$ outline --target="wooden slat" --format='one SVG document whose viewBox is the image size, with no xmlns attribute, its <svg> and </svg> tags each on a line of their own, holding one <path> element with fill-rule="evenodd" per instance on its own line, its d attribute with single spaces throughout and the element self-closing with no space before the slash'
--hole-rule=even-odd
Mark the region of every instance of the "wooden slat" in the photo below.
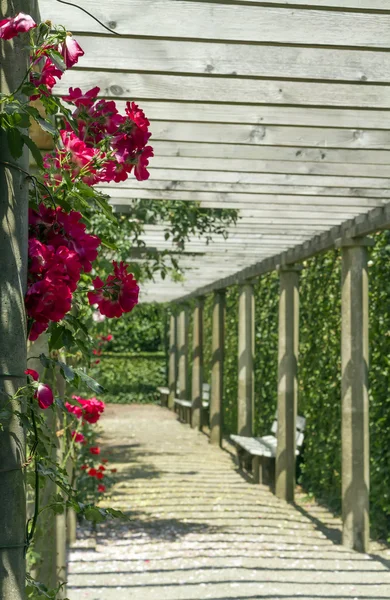
<svg viewBox="0 0 390 600">
<path fill-rule="evenodd" d="M 287 6 L 293 5 L 296 6 L 303 6 L 313 8 L 329 7 L 341 9 L 359 9 L 383 11 L 390 12 L 390 8 L 388 0 L 269 0 L 269 2 L 276 5 Z M 259 4 L 262 0 L 244 0 L 249 3 Z"/>
<path fill-rule="evenodd" d="M 388 47 L 390 42 L 390 15 L 282 8 L 278 7 L 224 4 L 165 0 L 129 0 L 103 1 L 98 3 L 94 0 L 84 0 L 82 5 L 104 23 L 120 34 L 131 35 L 198 39 L 288 43 L 311 45 L 323 45 Z M 73 32 L 91 32 L 106 33 L 103 27 L 77 8 L 55 3 L 55 19 L 57 23 L 62 23 Z M 40 8 L 42 19 L 53 19 L 53 0 L 40 0 Z"/>
<path fill-rule="evenodd" d="M 203 171 L 150 168 L 150 179 L 141 184 L 132 177 L 122 183 L 118 184 L 118 188 L 135 188 L 144 187 L 156 189 L 175 189 L 184 182 L 190 182 L 194 185 L 216 182 L 222 183 L 253 184 L 258 184 L 257 192 L 261 191 L 259 186 L 266 185 L 316 186 L 325 187 L 347 187 L 381 189 L 390 190 L 390 178 L 358 177 L 300 174 L 268 173 L 251 173 L 227 171 Z M 191 187 L 200 191 L 203 187 Z"/>
<path fill-rule="evenodd" d="M 69 86 L 78 87 L 86 90 L 96 86 L 100 86 L 103 96 L 126 99 L 156 99 L 176 101 L 225 102 L 255 104 L 274 104 L 316 106 L 388 108 L 390 104 L 390 91 L 388 87 L 377 84 L 360 85 L 338 83 L 306 82 L 274 80 L 241 79 L 239 85 L 236 78 L 219 77 L 215 78 L 205 77 L 166 75 L 143 73 L 117 73 L 97 71 L 74 71 L 68 70 L 57 84 L 55 90 L 57 95 L 67 95 Z"/>
<path fill-rule="evenodd" d="M 280 146 L 272 147 L 267 147 L 248 145 L 219 144 L 180 142 L 161 142 L 153 139 L 153 145 L 156 155 L 163 156 L 178 157 L 176 156 L 211 158 L 232 158 L 246 160 L 279 160 L 309 162 L 320 162 L 364 164 L 379 164 L 390 165 L 390 152 L 386 150 L 338 149 L 319 148 L 287 147 Z"/>
<path fill-rule="evenodd" d="M 152 179 L 156 179 L 156 171 L 169 170 L 174 173 L 173 180 L 181 180 L 182 171 L 191 170 L 195 172 L 201 171 L 203 175 L 200 180 L 204 181 L 208 171 L 219 171 L 224 181 L 228 181 L 227 172 L 246 173 L 279 173 L 309 175 L 327 175 L 353 177 L 363 177 L 388 178 L 390 174 L 390 165 L 374 164 L 361 164 L 308 162 L 267 160 L 254 160 L 211 158 L 193 157 L 169 157 L 156 155 L 151 162 L 153 166 L 150 170 Z"/>
<path fill-rule="evenodd" d="M 151 126 L 152 135 L 154 139 L 164 141 L 182 141 L 266 145 L 314 147 L 329 148 L 355 148 L 390 149 L 390 131 L 376 130 L 364 130 L 306 127 L 266 126 L 262 125 L 246 125 L 203 123 L 177 123 L 166 121 L 154 121 Z"/>
<path fill-rule="evenodd" d="M 234 105 L 225 105 L 206 103 L 199 104 L 188 102 L 171 102 L 155 100 L 153 101 L 141 100 L 142 107 L 149 120 L 184 121 L 200 122 L 256 124 L 312 126 L 325 127 L 372 129 L 390 129 L 390 119 L 388 111 L 380 110 L 323 108 L 310 108 L 278 106 Z M 116 102 L 119 111 L 124 114 L 125 102 L 120 100 Z"/>
<path fill-rule="evenodd" d="M 390 56 L 387 52 L 330 49 L 326 48 L 291 47 L 277 46 L 206 43 L 172 40 L 107 37 L 104 42 L 104 52 L 102 52 L 102 41 L 100 37 L 78 36 L 78 40 L 85 53 L 78 66 L 85 69 L 120 71 L 138 71 L 239 76 L 250 76 L 266 78 L 274 78 L 352 81 L 389 82 L 390 76 Z"/>
<path fill-rule="evenodd" d="M 231 194 L 224 192 L 170 191 L 156 190 L 149 190 L 142 188 L 138 189 L 133 192 L 121 188 L 115 189 L 99 188 L 109 194 L 114 205 L 130 205 L 134 200 L 134 198 L 141 198 L 159 200 L 177 200 L 201 202 L 206 201 L 219 201 L 222 206 L 224 202 L 248 202 L 248 195 L 240 192 L 236 192 Z M 277 205 L 280 204 L 301 204 L 306 205 L 311 202 L 314 204 L 322 204 L 333 203 L 337 206 L 344 201 L 338 196 L 323 196 L 319 197 L 313 196 L 273 194 L 258 194 L 258 202 Z M 361 204 L 362 196 L 354 195 L 353 200 L 357 206 Z"/>
</svg>

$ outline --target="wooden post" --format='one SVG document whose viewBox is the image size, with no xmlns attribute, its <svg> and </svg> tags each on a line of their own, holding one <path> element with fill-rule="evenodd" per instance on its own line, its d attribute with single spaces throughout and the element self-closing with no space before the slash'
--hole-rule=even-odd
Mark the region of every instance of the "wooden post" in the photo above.
<svg viewBox="0 0 390 600">
<path fill-rule="evenodd" d="M 239 321 L 238 344 L 238 434 L 244 436 L 252 436 L 253 432 L 254 402 L 254 296 L 253 285 L 248 282 L 240 286 L 239 301 Z"/>
<path fill-rule="evenodd" d="M 177 318 L 173 313 L 170 317 L 169 360 L 169 374 L 168 385 L 169 389 L 168 408 L 173 409 L 174 405 L 174 399 L 176 395 L 177 373 Z"/>
<path fill-rule="evenodd" d="M 368 285 L 367 262 L 367 246 L 374 245 L 372 241 L 366 238 L 360 239 L 341 240 L 337 245 L 342 248 L 342 343 L 341 347 L 342 361 L 342 497 L 343 545 L 361 552 L 368 552 L 369 542 L 369 415 L 368 392 L 368 362 L 369 358 L 368 337 Z"/>
<path fill-rule="evenodd" d="M 301 268 L 297 266 L 280 267 L 279 335 L 278 358 L 278 400 L 277 419 L 278 423 L 277 438 L 277 448 L 275 470 L 275 489 L 277 497 L 290 502 L 294 501 L 295 483 L 296 421 L 297 405 L 298 340 L 299 332 L 299 272 Z"/>
<path fill-rule="evenodd" d="M 26 403 L 24 398 L 10 403 L 9 399 L 18 389 L 26 384 L 26 341 L 27 335 L 24 302 L 27 279 L 27 256 L 28 188 L 25 174 L 3 163 L 8 162 L 28 171 L 28 152 L 24 153 L 21 159 L 16 160 L 9 154 L 6 134 L 0 131 L 0 255 L 1 259 L 0 288 L 0 410 L 2 414 L 0 433 L 0 596 L 1 600 L 22 600 L 25 596 L 26 487 L 24 465 L 26 461 L 25 433 L 19 419 L 12 414 L 13 410 L 24 411 Z M 0 46 L 1 54 L 0 93 L 7 94 L 15 90 L 23 79 L 28 67 L 28 56 L 26 50 L 26 36 L 20 35 L 11 40 L 1 40 Z M 30 13 L 30 2 L 1 0 L 1 19 L 13 16 L 19 12 Z"/>
<path fill-rule="evenodd" d="M 196 301 L 193 318 L 193 352 L 192 357 L 193 361 L 192 372 L 192 409 L 191 424 L 192 428 L 201 429 L 202 423 L 202 398 L 203 376 L 203 320 L 204 298 L 199 296 Z"/>
<path fill-rule="evenodd" d="M 218 290 L 214 295 L 212 326 L 212 367 L 211 388 L 210 411 L 210 443 L 220 445 L 222 441 L 222 414 L 223 392 L 223 374 L 224 352 L 224 337 L 225 315 L 225 290 Z"/>
<path fill-rule="evenodd" d="M 183 305 L 178 317 L 178 371 L 179 393 L 179 398 L 185 400 L 189 400 L 189 381 L 188 358 L 188 346 L 189 322 L 188 307 Z"/>
</svg>

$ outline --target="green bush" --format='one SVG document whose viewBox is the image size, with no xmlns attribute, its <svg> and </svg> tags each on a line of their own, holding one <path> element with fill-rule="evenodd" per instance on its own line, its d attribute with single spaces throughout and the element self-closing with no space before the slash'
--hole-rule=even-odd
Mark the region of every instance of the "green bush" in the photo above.
<svg viewBox="0 0 390 600">
<path fill-rule="evenodd" d="M 99 364 L 92 367 L 91 374 L 107 391 L 98 398 L 105 402 L 123 404 L 138 403 L 157 403 L 160 397 L 156 391 L 157 386 L 166 386 L 166 362 L 164 354 L 153 353 L 150 357 L 144 356 L 122 355 L 118 357 L 101 355 Z"/>
</svg>

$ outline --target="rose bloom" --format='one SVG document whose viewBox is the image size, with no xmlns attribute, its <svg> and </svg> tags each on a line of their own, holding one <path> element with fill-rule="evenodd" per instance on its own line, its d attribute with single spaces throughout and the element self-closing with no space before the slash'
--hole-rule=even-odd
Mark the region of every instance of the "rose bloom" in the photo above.
<svg viewBox="0 0 390 600">
<path fill-rule="evenodd" d="M 106 486 L 102 484 L 99 484 L 97 490 L 98 488 L 98 491 L 103 493 L 104 492 L 106 491 Z"/>
<path fill-rule="evenodd" d="M 119 264 L 113 260 L 114 274 L 110 274 L 104 283 L 99 276 L 92 281 L 95 288 L 94 292 L 88 292 L 88 300 L 91 305 L 97 304 L 101 313 L 111 318 L 115 317 L 119 318 L 124 313 L 131 312 L 138 302 L 139 288 L 133 275 L 127 272 L 127 266 L 122 262 Z"/>
<path fill-rule="evenodd" d="M 53 393 L 50 387 L 46 384 L 39 383 L 37 390 L 34 395 L 34 398 L 36 398 L 41 409 L 45 410 L 54 403 L 54 398 Z M 37 371 L 32 369 L 26 369 L 24 374 L 28 375 L 34 379 L 34 381 L 39 381 L 39 375 Z"/>
<path fill-rule="evenodd" d="M 88 475 L 92 477 L 96 477 L 97 473 L 97 470 L 95 468 L 91 468 L 90 470 L 89 468 Z"/>
<path fill-rule="evenodd" d="M 31 29 L 37 27 L 37 25 L 30 15 L 27 15 L 21 12 L 14 17 L 4 19 L 0 21 L 0 38 L 7 40 L 11 39 L 21 33 L 27 32 Z"/>
<path fill-rule="evenodd" d="M 100 471 L 98 471 L 96 475 L 96 478 L 100 480 L 102 480 L 104 477 L 104 473 L 103 473 Z"/>
<path fill-rule="evenodd" d="M 86 439 L 84 435 L 75 431 L 72 431 L 71 436 L 73 440 L 77 443 L 82 443 L 82 444 L 86 443 Z"/>
<path fill-rule="evenodd" d="M 97 447 L 91 447 L 90 449 L 90 453 L 95 455 L 99 455 L 100 453 L 100 448 L 96 446 Z"/>
</svg>

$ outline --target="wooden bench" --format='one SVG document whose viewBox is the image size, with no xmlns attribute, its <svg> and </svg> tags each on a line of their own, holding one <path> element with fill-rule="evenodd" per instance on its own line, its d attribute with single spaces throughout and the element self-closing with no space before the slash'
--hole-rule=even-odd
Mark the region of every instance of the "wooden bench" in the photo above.
<svg viewBox="0 0 390 600">
<path fill-rule="evenodd" d="M 277 448 L 277 421 L 275 420 L 271 426 L 272 435 L 255 438 L 236 435 L 229 436 L 236 446 L 239 464 L 242 469 L 248 462 L 248 457 L 251 463 L 253 478 L 254 483 L 267 483 L 273 486 L 274 480 L 274 464 Z M 296 421 L 296 455 L 299 455 L 304 438 L 304 432 L 306 421 L 305 417 L 297 416 Z"/>
<path fill-rule="evenodd" d="M 160 402 L 161 406 L 167 407 L 168 405 L 169 392 L 169 388 L 167 387 L 158 387 L 157 390 L 159 392 L 160 396 Z"/>
<path fill-rule="evenodd" d="M 178 414 L 180 420 L 187 423 L 191 423 L 192 403 L 190 400 L 175 398 L 174 401 L 175 410 L 177 410 Z M 202 387 L 202 414 L 209 409 L 210 389 L 210 384 L 204 383 Z"/>
</svg>

